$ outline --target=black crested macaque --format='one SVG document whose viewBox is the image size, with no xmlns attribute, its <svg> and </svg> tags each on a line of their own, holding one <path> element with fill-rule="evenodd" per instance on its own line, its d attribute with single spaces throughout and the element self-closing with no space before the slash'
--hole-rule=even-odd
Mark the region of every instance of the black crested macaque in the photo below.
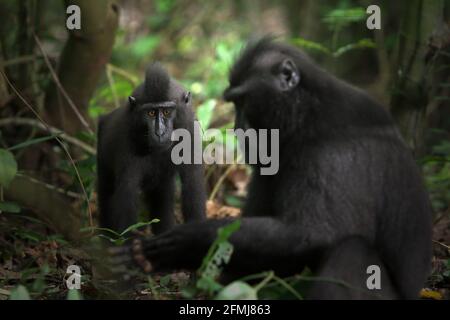
<svg viewBox="0 0 450 320">
<path fill-rule="evenodd" d="M 119 232 L 136 223 L 139 201 L 141 192 L 152 217 L 159 218 L 161 222 L 151 225 L 154 233 L 159 234 L 174 227 L 174 197 L 176 172 L 180 175 L 182 187 L 182 211 L 185 222 L 202 220 L 205 216 L 205 202 L 206 198 L 202 165 L 186 164 L 174 165 L 171 159 L 171 150 L 173 146 L 171 135 L 174 129 L 183 128 L 194 134 L 194 116 L 191 104 L 191 95 L 179 83 L 172 79 L 160 64 L 156 63 L 149 66 L 146 71 L 144 83 L 135 89 L 126 105 L 115 110 L 100 119 L 98 133 L 98 192 L 100 212 L 100 226 Z"/>
<path fill-rule="evenodd" d="M 236 128 L 280 129 L 280 166 L 278 174 L 263 176 L 258 169 L 253 171 L 240 229 L 231 236 L 234 252 L 224 272 L 237 276 L 271 270 L 283 276 L 301 272 L 304 266 L 308 266 L 316 276 L 344 281 L 347 286 L 327 281 L 314 281 L 308 293 L 309 299 L 340 299 L 391 298 L 408 299 L 417 298 L 429 271 L 431 255 L 431 208 L 419 171 L 409 149 L 402 140 L 388 112 L 365 93 L 325 72 L 294 47 L 264 38 L 247 46 L 231 70 L 230 83 L 224 94 L 225 100 L 233 102 L 236 108 Z M 115 249 L 113 253 L 122 257 L 127 256 L 146 271 L 185 268 L 197 268 L 216 234 L 217 228 L 231 222 L 224 219 L 206 221 L 179 226 L 157 237 L 135 240 L 134 244 Z M 368 279 L 373 273 L 371 265 L 380 267 L 381 288 L 369 290 L 367 284 L 375 284 Z"/>
</svg>

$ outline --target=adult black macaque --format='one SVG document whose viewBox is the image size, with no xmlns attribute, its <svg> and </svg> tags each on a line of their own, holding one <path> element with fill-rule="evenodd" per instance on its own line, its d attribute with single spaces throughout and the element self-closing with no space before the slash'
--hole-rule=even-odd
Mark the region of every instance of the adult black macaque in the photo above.
<svg viewBox="0 0 450 320">
<path fill-rule="evenodd" d="M 158 234 L 168 230 L 174 225 L 174 207 L 175 175 L 179 172 L 182 184 L 182 209 L 186 222 L 201 220 L 205 217 L 205 192 L 202 165 L 174 165 L 171 159 L 171 151 L 173 144 L 171 140 L 172 130 L 183 127 L 193 134 L 194 116 L 192 110 L 190 93 L 186 91 L 158 64 L 151 64 L 146 72 L 145 81 L 134 92 L 125 106 L 117 109 L 100 119 L 98 133 L 98 192 L 100 211 L 100 226 L 120 232 L 136 222 L 140 192 L 144 193 L 144 200 L 153 217 L 161 219 L 159 223 L 152 225 L 154 233 Z"/>
<path fill-rule="evenodd" d="M 236 104 L 236 128 L 280 129 L 280 168 L 275 176 L 261 176 L 259 171 L 254 169 L 243 214 L 241 228 L 230 237 L 235 250 L 225 272 L 232 275 L 252 274 L 265 270 L 273 270 L 282 276 L 300 272 L 304 266 L 309 266 L 316 276 L 335 279 L 346 282 L 351 288 L 330 282 L 315 282 L 309 292 L 309 299 L 417 298 L 428 273 L 431 254 L 431 210 L 419 171 L 410 152 L 399 135 L 389 114 L 366 94 L 322 70 L 295 48 L 265 38 L 248 45 L 231 70 L 229 87 L 224 94 L 225 99 Z M 207 221 L 179 226 L 157 237 L 135 240 L 134 244 L 113 250 L 118 257 L 132 259 L 146 271 L 198 267 L 209 246 L 215 237 L 217 228 L 231 222 L 225 219 Z M 371 264 L 381 268 L 381 290 L 367 289 L 367 280 L 373 273 L 366 271 Z"/>
</svg>

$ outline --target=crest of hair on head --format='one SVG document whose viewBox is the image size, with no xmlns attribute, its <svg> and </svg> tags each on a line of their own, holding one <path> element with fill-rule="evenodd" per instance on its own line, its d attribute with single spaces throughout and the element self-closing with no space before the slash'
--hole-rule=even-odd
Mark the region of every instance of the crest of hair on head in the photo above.
<svg viewBox="0 0 450 320">
<path fill-rule="evenodd" d="M 155 102 L 167 101 L 170 84 L 170 78 L 165 68 L 159 63 L 153 63 L 147 68 L 145 76 L 145 94 L 148 101 Z"/>
</svg>

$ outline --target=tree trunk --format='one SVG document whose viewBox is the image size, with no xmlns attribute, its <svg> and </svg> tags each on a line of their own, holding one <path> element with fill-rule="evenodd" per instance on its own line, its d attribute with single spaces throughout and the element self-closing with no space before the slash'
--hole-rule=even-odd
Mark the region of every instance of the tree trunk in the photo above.
<svg viewBox="0 0 450 320">
<path fill-rule="evenodd" d="M 81 10 L 81 30 L 69 30 L 69 37 L 60 58 L 58 70 L 58 77 L 62 86 L 84 119 L 88 120 L 87 113 L 88 103 L 95 89 L 97 83 L 111 54 L 118 22 L 118 7 L 113 0 L 76 0 L 72 1 L 65 1 L 66 7 L 72 4 L 78 5 Z M 85 128 L 69 102 L 62 94 L 56 83 L 52 82 L 47 92 L 45 105 L 46 115 L 52 125 L 59 127 L 70 134 L 74 134 Z"/>
<path fill-rule="evenodd" d="M 444 6 L 442 0 L 427 1 L 423 0 L 403 1 L 404 11 L 400 28 L 398 43 L 396 50 L 396 58 L 394 62 L 393 89 L 391 100 L 391 111 L 400 128 L 402 134 L 407 142 L 413 149 L 416 155 L 422 155 L 424 151 L 424 137 L 426 126 L 427 107 L 430 100 L 429 94 L 432 84 L 430 71 L 432 67 L 432 59 L 428 59 L 429 49 L 428 45 L 433 33 L 442 27 Z"/>
</svg>

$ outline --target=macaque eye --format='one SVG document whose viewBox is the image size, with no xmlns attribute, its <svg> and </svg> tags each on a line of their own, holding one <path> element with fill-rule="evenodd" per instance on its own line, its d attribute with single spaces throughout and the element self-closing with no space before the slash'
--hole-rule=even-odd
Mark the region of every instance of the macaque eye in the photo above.
<svg viewBox="0 0 450 320">
<path fill-rule="evenodd" d="M 191 94 L 190 92 L 186 92 L 184 95 L 184 102 L 187 104 L 190 100 Z"/>
<path fill-rule="evenodd" d="M 169 116 L 171 114 L 171 110 L 164 110 L 163 113 L 164 116 Z"/>
<path fill-rule="evenodd" d="M 154 110 L 150 110 L 148 113 L 149 116 L 151 117 L 155 117 L 156 113 L 156 111 Z"/>
</svg>

